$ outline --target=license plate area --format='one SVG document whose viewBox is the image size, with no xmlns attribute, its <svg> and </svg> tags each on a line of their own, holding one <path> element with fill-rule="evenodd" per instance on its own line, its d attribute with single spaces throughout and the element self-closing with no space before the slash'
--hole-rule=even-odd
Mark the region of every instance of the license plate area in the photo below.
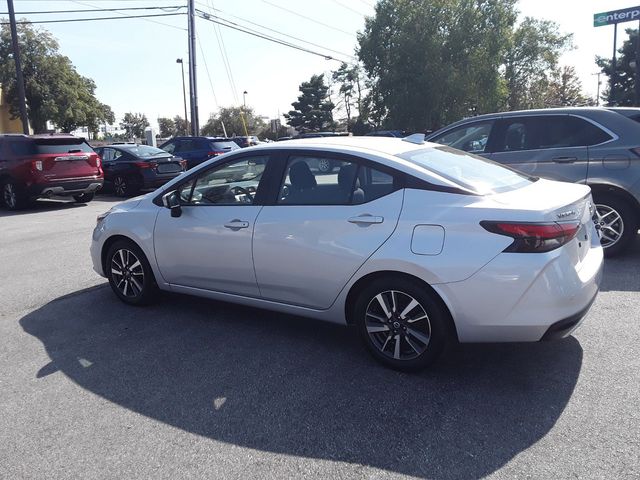
<svg viewBox="0 0 640 480">
<path fill-rule="evenodd" d="M 158 173 L 174 173 L 179 172 L 182 170 L 182 166 L 180 164 L 174 163 L 159 163 L 156 169 Z"/>
</svg>

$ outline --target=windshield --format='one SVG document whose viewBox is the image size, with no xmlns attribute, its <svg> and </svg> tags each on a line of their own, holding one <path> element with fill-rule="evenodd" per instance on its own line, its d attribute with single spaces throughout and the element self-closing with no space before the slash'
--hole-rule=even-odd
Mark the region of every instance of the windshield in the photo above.
<svg viewBox="0 0 640 480">
<path fill-rule="evenodd" d="M 528 185 L 537 179 L 520 173 L 484 158 L 445 146 L 438 146 L 403 153 L 398 156 L 430 172 L 445 178 L 465 188 L 480 194 L 500 193 L 521 188 Z"/>
<path fill-rule="evenodd" d="M 167 155 L 167 152 L 158 148 L 144 145 L 135 145 L 137 146 L 125 147 L 121 147 L 128 152 L 137 157 L 144 158 L 148 157 L 157 156 L 161 154 Z"/>
</svg>

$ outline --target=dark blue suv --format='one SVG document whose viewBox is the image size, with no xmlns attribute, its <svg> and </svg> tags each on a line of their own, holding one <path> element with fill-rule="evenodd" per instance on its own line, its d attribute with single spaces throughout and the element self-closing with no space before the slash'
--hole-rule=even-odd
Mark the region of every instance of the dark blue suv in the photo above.
<svg viewBox="0 0 640 480">
<path fill-rule="evenodd" d="M 187 161 L 187 168 L 190 169 L 211 158 L 240 148 L 235 142 L 230 139 L 222 137 L 209 137 L 199 136 L 197 137 L 176 137 L 166 142 L 159 147 L 167 152 L 180 157 Z"/>
</svg>

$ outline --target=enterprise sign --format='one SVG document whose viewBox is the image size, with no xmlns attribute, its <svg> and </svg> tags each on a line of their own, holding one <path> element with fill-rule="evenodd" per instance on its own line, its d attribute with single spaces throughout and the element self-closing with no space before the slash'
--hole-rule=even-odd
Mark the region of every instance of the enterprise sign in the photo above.
<svg viewBox="0 0 640 480">
<path fill-rule="evenodd" d="M 594 27 L 602 26 L 635 20 L 640 20 L 640 6 L 634 7 L 619 10 L 601 13 L 594 14 Z"/>
</svg>

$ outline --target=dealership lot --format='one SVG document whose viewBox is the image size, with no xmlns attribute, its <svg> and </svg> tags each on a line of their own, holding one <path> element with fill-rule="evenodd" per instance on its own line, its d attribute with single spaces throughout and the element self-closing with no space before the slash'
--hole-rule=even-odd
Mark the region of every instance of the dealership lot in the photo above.
<svg viewBox="0 0 640 480">
<path fill-rule="evenodd" d="M 434 369 L 415 375 L 400 374 L 375 364 L 347 329 L 305 319 L 182 296 L 169 296 L 155 307 L 135 308 L 122 305 L 91 268 L 88 247 L 96 215 L 116 204 L 116 198 L 100 196 L 86 206 L 50 200 L 38 202 L 36 209 L 15 213 L 0 211 L 0 339 L 0 478 L 191 478 L 197 475 L 212 478 L 379 478 L 406 476 L 422 478 L 637 478 L 640 474 L 640 354 L 640 236 L 629 254 L 606 261 L 602 291 L 580 330 L 560 343 L 462 346 L 448 353 Z"/>
</svg>

